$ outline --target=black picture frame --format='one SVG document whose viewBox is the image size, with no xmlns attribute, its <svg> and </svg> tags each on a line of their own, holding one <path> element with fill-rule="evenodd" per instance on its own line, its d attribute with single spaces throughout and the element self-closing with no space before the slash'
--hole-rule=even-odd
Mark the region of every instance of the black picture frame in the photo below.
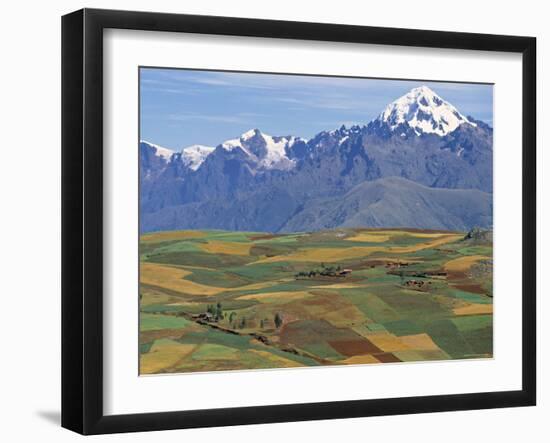
<svg viewBox="0 0 550 443">
<path fill-rule="evenodd" d="M 536 38 L 525 37 L 433 31 L 189 15 L 85 9 L 63 16 L 62 21 L 62 426 L 82 434 L 96 434 L 311 420 L 525 406 L 536 405 Z M 105 415 L 103 411 L 103 286 L 103 110 L 103 31 L 108 28 L 307 40 L 508 52 L 521 54 L 523 68 L 522 113 L 523 196 L 522 319 L 522 390 L 510 391 L 314 403 L 118 415 Z"/>
</svg>

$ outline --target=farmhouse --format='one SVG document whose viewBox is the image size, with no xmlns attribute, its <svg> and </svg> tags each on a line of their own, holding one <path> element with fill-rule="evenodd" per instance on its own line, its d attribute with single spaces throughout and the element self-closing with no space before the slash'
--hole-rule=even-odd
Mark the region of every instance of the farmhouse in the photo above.
<svg viewBox="0 0 550 443">
<path fill-rule="evenodd" d="M 420 280 L 416 280 L 412 279 L 414 280 L 409 280 L 405 282 L 405 286 L 409 287 L 413 287 L 420 288 L 426 287 L 426 285 L 431 285 L 431 282 L 427 282 Z"/>
<path fill-rule="evenodd" d="M 201 313 L 195 317 L 197 318 L 197 319 L 210 322 L 217 322 L 217 318 L 212 314 L 209 312 L 204 312 L 206 313 Z"/>
<path fill-rule="evenodd" d="M 352 273 L 352 269 L 343 269 L 339 271 L 338 271 L 337 275 L 340 276 L 346 276 L 351 274 Z"/>
<path fill-rule="evenodd" d="M 409 266 L 409 263 L 405 262 L 393 262 L 389 261 L 391 262 L 387 262 L 385 266 L 387 268 L 393 269 L 398 268 L 405 267 Z"/>
</svg>

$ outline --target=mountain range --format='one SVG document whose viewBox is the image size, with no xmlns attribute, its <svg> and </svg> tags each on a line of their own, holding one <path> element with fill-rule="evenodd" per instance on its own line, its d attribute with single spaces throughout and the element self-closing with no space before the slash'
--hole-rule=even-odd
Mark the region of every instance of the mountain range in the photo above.
<svg viewBox="0 0 550 443">
<path fill-rule="evenodd" d="M 142 140 L 140 144 L 140 232 L 180 229 L 219 229 L 276 232 L 310 231 L 340 227 L 410 227 L 430 229 L 467 230 L 475 226 L 492 227 L 492 193 L 493 129 L 486 123 L 464 115 L 426 86 L 421 86 L 392 102 L 373 120 L 366 124 L 320 132 L 309 140 L 294 135 L 271 136 L 253 128 L 238 137 L 213 146 L 193 145 L 176 152 Z"/>
</svg>

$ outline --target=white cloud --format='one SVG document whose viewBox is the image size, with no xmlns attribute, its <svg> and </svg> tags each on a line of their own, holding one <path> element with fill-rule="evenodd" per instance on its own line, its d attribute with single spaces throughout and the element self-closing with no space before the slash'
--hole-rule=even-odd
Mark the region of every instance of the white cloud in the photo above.
<svg viewBox="0 0 550 443">
<path fill-rule="evenodd" d="M 209 122 L 221 123 L 240 124 L 249 123 L 249 116 L 241 114 L 231 115 L 220 115 L 189 114 L 183 113 L 185 114 L 172 114 L 168 116 L 169 120 L 182 122 L 186 121 L 197 120 Z"/>
</svg>

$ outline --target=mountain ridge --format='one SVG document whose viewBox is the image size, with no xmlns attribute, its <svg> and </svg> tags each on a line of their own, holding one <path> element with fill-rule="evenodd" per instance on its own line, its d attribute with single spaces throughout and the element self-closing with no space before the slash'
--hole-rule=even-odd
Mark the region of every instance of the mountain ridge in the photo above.
<svg viewBox="0 0 550 443">
<path fill-rule="evenodd" d="M 141 179 L 140 204 L 141 217 L 140 230 L 201 228 L 182 211 L 183 207 L 207 228 L 223 227 L 220 218 L 228 217 L 227 229 L 277 231 L 289 228 L 303 230 L 317 229 L 318 223 L 304 216 L 303 210 L 315 215 L 326 225 L 335 225 L 319 214 L 319 210 L 336 210 L 338 199 L 349 200 L 349 192 L 358 186 L 366 194 L 374 192 L 374 187 L 360 184 L 396 177 L 421 186 L 408 198 L 418 199 L 421 193 L 426 200 L 433 194 L 429 189 L 461 189 L 465 191 L 478 191 L 490 195 L 492 191 L 492 129 L 489 125 L 464 115 L 427 88 L 421 87 L 389 104 L 380 115 L 366 125 L 345 127 L 320 132 L 310 139 L 293 136 L 270 136 L 257 129 L 247 131 L 237 138 L 228 140 L 197 154 L 192 161 L 185 158 L 185 149 L 169 157 L 156 154 L 157 145 L 140 143 L 140 175 Z M 481 223 L 484 227 L 492 225 L 492 201 L 473 192 L 466 192 L 473 208 L 478 208 L 482 199 L 482 218 L 477 218 L 468 207 L 463 206 L 463 215 L 455 215 L 451 207 L 422 205 L 424 211 L 434 211 L 433 217 L 423 216 L 418 219 L 427 225 L 410 227 L 471 229 L 470 223 Z M 370 217 L 362 217 L 358 208 L 354 214 L 347 206 L 347 216 L 338 215 L 341 225 L 360 219 L 367 223 L 396 222 L 388 210 L 388 202 L 384 207 L 369 205 Z M 399 197 L 393 190 L 401 187 L 391 181 L 381 182 L 391 198 L 393 207 L 398 207 Z M 426 103 L 436 109 L 429 119 L 425 119 Z M 291 221 L 291 212 L 295 217 L 302 211 L 302 222 Z M 441 215 L 450 210 L 447 224 Z M 402 216 L 412 222 L 410 211 Z M 458 112 L 453 122 L 448 113 Z M 386 215 L 377 217 L 373 210 Z M 170 213 L 170 223 L 165 221 Z M 315 201 L 319 208 L 312 208 Z M 155 213 L 160 222 L 155 222 Z"/>
</svg>

